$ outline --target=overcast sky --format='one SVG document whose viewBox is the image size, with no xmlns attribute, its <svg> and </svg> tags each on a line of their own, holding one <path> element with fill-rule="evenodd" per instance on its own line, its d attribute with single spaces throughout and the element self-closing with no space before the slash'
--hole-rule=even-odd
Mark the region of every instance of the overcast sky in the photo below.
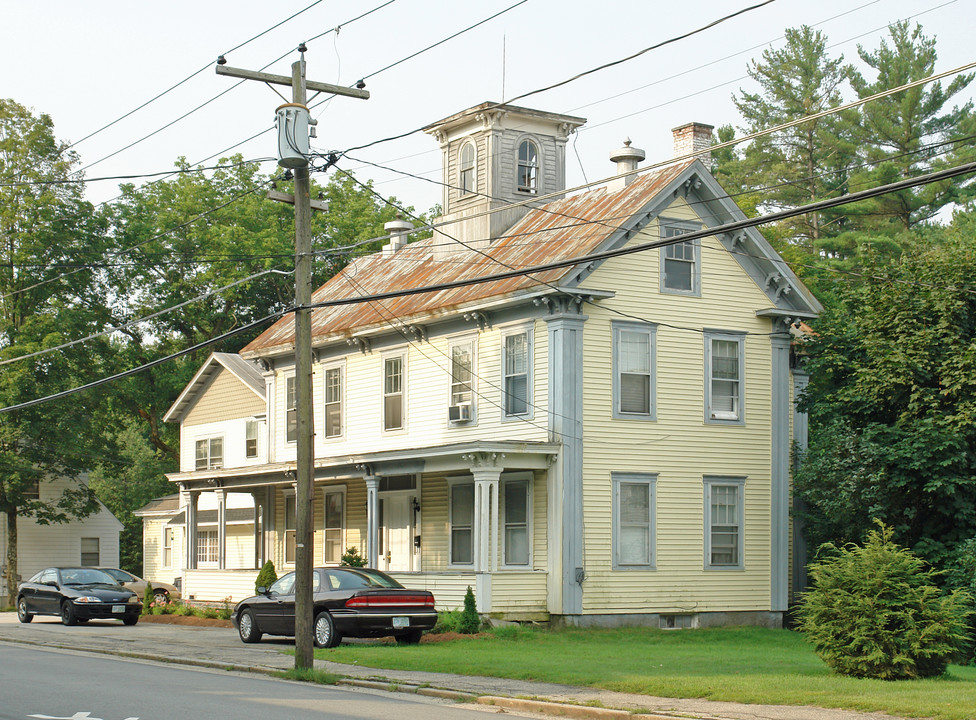
<svg viewBox="0 0 976 720">
<path fill-rule="evenodd" d="M 700 27 L 761 0 L 698 0 L 692 3 L 655 0 L 528 0 L 504 12 L 519 0 L 467 2 L 395 0 L 358 21 L 352 19 L 383 4 L 385 0 L 234 2 L 171 0 L 162 3 L 104 0 L 0 0 L 0 94 L 53 118 L 57 137 L 76 144 L 88 179 L 168 171 L 181 155 L 194 165 L 232 146 L 247 159 L 273 158 L 277 143 L 272 130 L 244 144 L 236 144 L 273 125 L 275 108 L 284 101 L 265 84 L 216 76 L 216 56 L 226 52 L 229 65 L 287 75 L 301 41 L 309 41 L 306 56 L 309 79 L 349 86 L 366 76 L 369 101 L 338 97 L 312 110 L 319 121 L 315 150 L 344 149 L 416 129 L 481 102 L 506 100 L 560 81 Z M 612 176 L 609 154 L 628 137 L 654 161 L 671 156 L 671 128 L 694 120 L 718 126 L 739 121 L 731 96 L 741 88 L 755 90 L 744 69 L 766 48 L 782 46 L 784 29 L 807 23 L 827 34 L 832 53 L 858 63 L 857 44 L 873 50 L 895 20 L 910 18 L 938 39 L 940 72 L 972 62 L 976 4 L 971 0 L 777 0 L 703 32 L 553 90 L 518 100 L 517 105 L 585 117 L 589 122 L 571 139 L 567 150 L 568 186 Z M 352 154 L 368 161 L 439 181 L 440 155 L 436 141 L 422 132 Z M 440 186 L 391 174 L 347 159 L 340 165 L 363 180 L 372 178 L 381 193 L 424 211 L 441 200 Z M 88 198 L 101 203 L 117 196 L 119 180 L 89 181 Z M 85 140 L 81 139 L 200 70 L 192 79 L 129 117 Z M 497 13 L 502 13 L 478 27 L 385 71 L 381 69 Z M 172 122 L 221 93 L 227 93 L 151 137 L 109 158 L 104 158 Z M 238 50 L 228 51 L 305 8 L 309 9 Z M 271 159 L 261 169 L 270 174 L 276 167 Z M 976 82 L 959 102 L 976 92 Z"/>
</svg>

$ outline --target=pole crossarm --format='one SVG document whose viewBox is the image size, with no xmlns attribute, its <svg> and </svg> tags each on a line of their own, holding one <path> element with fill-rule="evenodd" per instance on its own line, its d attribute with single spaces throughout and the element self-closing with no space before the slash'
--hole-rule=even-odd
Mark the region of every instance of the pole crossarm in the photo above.
<svg viewBox="0 0 976 720">
<path fill-rule="evenodd" d="M 292 77 L 273 74 L 221 65 L 216 65 L 216 73 L 219 75 L 259 81 L 279 85 L 292 86 Z M 362 89 L 345 87 L 327 83 L 305 80 L 305 87 L 309 90 L 363 99 L 369 99 L 370 95 L 369 91 Z"/>
</svg>

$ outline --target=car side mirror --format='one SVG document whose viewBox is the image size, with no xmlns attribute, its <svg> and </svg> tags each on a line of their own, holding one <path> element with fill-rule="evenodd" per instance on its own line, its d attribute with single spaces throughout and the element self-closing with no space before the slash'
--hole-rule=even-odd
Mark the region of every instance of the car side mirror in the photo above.
<svg viewBox="0 0 976 720">
<path fill-rule="evenodd" d="M 256 589 L 257 594 L 264 595 L 268 595 L 269 591 L 267 587 L 263 586 L 257 586 Z"/>
</svg>

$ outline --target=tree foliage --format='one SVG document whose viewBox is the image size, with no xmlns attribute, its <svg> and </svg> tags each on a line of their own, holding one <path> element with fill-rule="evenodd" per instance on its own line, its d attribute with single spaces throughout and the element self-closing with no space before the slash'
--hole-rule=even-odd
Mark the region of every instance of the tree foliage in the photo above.
<svg viewBox="0 0 976 720">
<path fill-rule="evenodd" d="M 865 279 L 847 289 L 836 304 L 815 323 L 815 334 L 805 345 L 810 382 L 800 405 L 810 417 L 810 446 L 795 476 L 796 489 L 809 506 L 806 517 L 813 542 L 850 542 L 861 538 L 876 517 L 892 527 L 899 540 L 941 568 L 957 543 L 976 535 L 976 279 L 976 241 L 971 214 L 959 214 L 949 231 L 918 240 L 899 260 L 867 265 Z"/>
<path fill-rule="evenodd" d="M 83 197 L 83 189 L 73 171 L 78 157 L 56 139 L 51 117 L 38 115 L 11 100 L 0 99 L 0 361 L 31 355 L 29 359 L 6 365 L 0 373 L 0 404 L 6 408 L 87 381 L 101 372 L 103 342 L 61 347 L 65 343 L 105 327 L 107 299 L 98 290 L 94 271 L 84 266 L 101 256 L 103 224 Z M 0 513 L 4 514 L 8 541 L 5 578 L 9 588 L 17 585 L 17 518 L 28 517 L 39 523 L 59 523 L 94 512 L 98 507 L 93 494 L 80 477 L 94 452 L 86 432 L 98 396 L 93 394 L 81 402 L 42 405 L 0 414 Z M 63 490 L 55 491 L 49 480 L 67 480 Z"/>
<path fill-rule="evenodd" d="M 931 677 L 943 674 L 949 661 L 967 645 L 967 618 L 972 600 L 965 592 L 956 590 L 944 595 L 936 584 L 934 572 L 920 559 L 892 541 L 893 530 L 882 525 L 880 530 L 869 531 L 865 545 L 829 546 L 820 549 L 826 555 L 809 567 L 814 588 L 805 594 L 799 609 L 800 629 L 814 645 L 818 654 L 835 672 L 855 677 L 889 680 Z"/>
</svg>

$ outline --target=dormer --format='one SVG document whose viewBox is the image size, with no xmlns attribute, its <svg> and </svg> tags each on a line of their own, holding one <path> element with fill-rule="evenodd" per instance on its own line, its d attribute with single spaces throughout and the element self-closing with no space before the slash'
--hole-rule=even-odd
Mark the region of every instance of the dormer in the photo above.
<svg viewBox="0 0 976 720">
<path fill-rule="evenodd" d="M 442 150 L 443 215 L 439 220 L 444 223 L 435 234 L 435 256 L 465 249 L 459 243 L 481 249 L 487 247 L 492 239 L 501 236 L 534 205 L 533 198 L 544 197 L 547 203 L 565 189 L 565 147 L 568 136 L 586 121 L 582 118 L 486 102 L 427 126 L 424 130 L 438 140 Z"/>
</svg>

